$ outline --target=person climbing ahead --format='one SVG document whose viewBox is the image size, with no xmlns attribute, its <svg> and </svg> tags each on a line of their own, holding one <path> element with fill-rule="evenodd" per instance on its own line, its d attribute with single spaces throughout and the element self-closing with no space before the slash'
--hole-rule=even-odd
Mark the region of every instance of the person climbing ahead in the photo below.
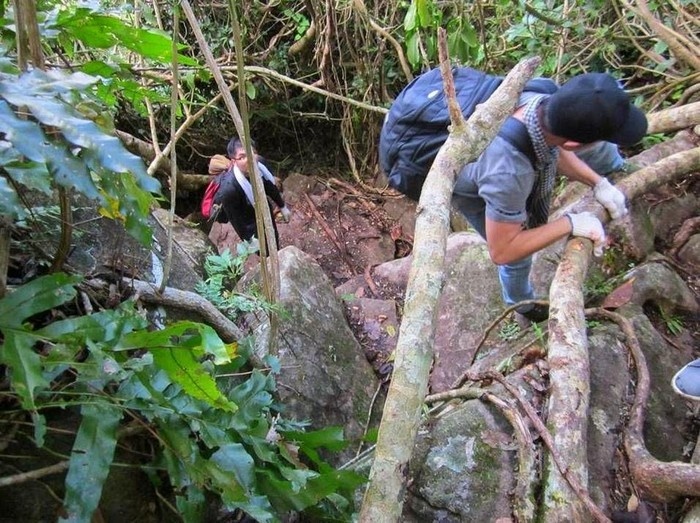
<svg viewBox="0 0 700 523">
<path fill-rule="evenodd" d="M 523 91 L 513 116 L 525 125 L 535 153 L 535 162 L 498 135 L 476 161 L 466 165 L 457 176 L 452 202 L 482 237 L 486 239 L 491 259 L 498 267 L 504 301 L 508 306 L 535 298 L 529 278 L 533 253 L 571 234 L 593 240 L 596 255 L 601 255 L 606 239 L 602 223 L 593 213 L 585 212 L 567 215 L 552 221 L 548 221 L 550 199 L 557 172 L 572 180 L 584 183 L 593 188 L 595 197 L 608 211 L 614 220 L 627 214 L 625 196 L 603 176 L 622 167 L 623 163 L 617 145 L 630 146 L 636 143 L 646 134 L 647 121 L 643 112 L 636 108 L 614 78 L 605 73 L 586 73 L 572 78 L 550 95 Z M 544 321 L 548 316 L 548 308 L 527 304 L 515 310 L 527 321 Z"/>
<path fill-rule="evenodd" d="M 242 241 L 250 241 L 257 236 L 257 227 L 255 215 L 253 188 L 249 179 L 252 166 L 248 160 L 245 148 L 239 138 L 233 137 L 227 145 L 227 154 L 231 162 L 229 170 L 221 177 L 220 186 L 214 199 L 214 204 L 220 206 L 216 220 L 221 223 L 229 222 L 232 226 Z M 291 212 L 275 183 L 274 177 L 263 163 L 258 160 L 256 155 L 257 166 L 260 173 L 265 193 L 268 197 L 268 204 L 272 215 L 270 199 L 279 207 L 281 215 L 286 222 L 290 220 Z M 276 242 L 279 247 L 279 236 L 275 219 L 272 220 Z"/>
</svg>

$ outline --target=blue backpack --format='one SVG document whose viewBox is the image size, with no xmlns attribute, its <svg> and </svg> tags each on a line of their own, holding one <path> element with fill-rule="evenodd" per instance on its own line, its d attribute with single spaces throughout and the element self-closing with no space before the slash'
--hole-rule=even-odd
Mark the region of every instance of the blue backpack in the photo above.
<svg viewBox="0 0 700 523">
<path fill-rule="evenodd" d="M 386 117 L 380 134 L 379 151 L 379 162 L 391 186 L 413 199 L 418 200 L 426 176 L 440 148 L 448 138 L 450 121 L 440 70 L 435 68 L 417 77 L 402 90 L 393 103 Z M 466 119 L 472 114 L 476 105 L 487 100 L 502 82 L 504 77 L 490 75 L 468 67 L 453 68 L 456 97 Z M 498 134 L 511 143 L 534 163 L 534 153 L 530 139 L 524 124 L 510 116 L 503 125 Z M 525 85 L 524 91 L 546 94 L 553 94 L 559 88 L 551 79 L 535 78 Z"/>
</svg>

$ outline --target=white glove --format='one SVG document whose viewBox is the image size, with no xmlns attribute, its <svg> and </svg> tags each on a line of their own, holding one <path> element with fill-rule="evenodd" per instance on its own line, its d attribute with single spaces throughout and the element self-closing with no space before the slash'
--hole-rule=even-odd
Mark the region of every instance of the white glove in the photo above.
<svg viewBox="0 0 700 523">
<path fill-rule="evenodd" d="M 598 257 L 602 256 L 606 241 L 605 233 L 601 222 L 593 213 L 587 212 L 583 212 L 578 214 L 566 214 L 572 225 L 572 235 L 587 238 L 594 242 L 594 255 Z"/>
<path fill-rule="evenodd" d="M 626 215 L 628 211 L 626 207 L 624 194 L 610 183 L 606 178 L 602 178 L 594 188 L 594 193 L 596 200 L 606 208 L 613 220 Z"/>
<path fill-rule="evenodd" d="M 283 219 L 287 224 L 290 220 L 291 216 L 291 211 L 286 205 L 280 209 L 281 214 L 282 214 Z"/>
</svg>

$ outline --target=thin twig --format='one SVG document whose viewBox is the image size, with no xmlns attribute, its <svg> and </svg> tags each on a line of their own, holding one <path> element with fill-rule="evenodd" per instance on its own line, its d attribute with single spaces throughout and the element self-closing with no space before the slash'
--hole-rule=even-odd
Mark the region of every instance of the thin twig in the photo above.
<svg viewBox="0 0 700 523">
<path fill-rule="evenodd" d="M 53 465 L 30 471 L 0 478 L 0 487 L 2 487 L 19 484 L 29 481 L 34 480 L 50 475 L 61 473 L 69 468 L 69 461 L 64 461 Z"/>
</svg>

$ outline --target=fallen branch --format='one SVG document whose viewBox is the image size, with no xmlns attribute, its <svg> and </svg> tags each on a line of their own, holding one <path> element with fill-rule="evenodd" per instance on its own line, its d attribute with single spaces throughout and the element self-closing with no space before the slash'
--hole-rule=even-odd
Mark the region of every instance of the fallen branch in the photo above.
<svg viewBox="0 0 700 523">
<path fill-rule="evenodd" d="M 417 210 L 414 254 L 406 292 L 405 306 L 395 353 L 395 367 L 387 397 L 378 436 L 375 455 L 359 518 L 359 522 L 376 523 L 398 521 L 402 512 L 409 460 L 412 453 L 424 403 L 432 360 L 438 301 L 444 278 L 446 243 L 449 230 L 449 208 L 456 175 L 462 166 L 478 156 L 493 138 L 501 124 L 512 111 L 517 97 L 539 63 L 535 58 L 523 61 L 514 68 L 487 102 L 479 105 L 467 124 L 455 99 L 454 83 L 447 54 L 446 35 L 442 28 L 438 34 L 441 70 L 452 121 L 450 135 L 438 153 L 425 181 Z"/>
<path fill-rule="evenodd" d="M 700 171 L 700 146 L 696 148 L 671 155 L 649 166 L 632 173 L 619 182 L 617 186 L 624 192 L 628 199 L 632 200 L 658 187 L 681 179 L 690 173 Z"/>
<path fill-rule="evenodd" d="M 224 342 L 228 343 L 240 340 L 244 337 L 243 332 L 211 303 L 196 293 L 167 287 L 159 294 L 157 284 L 129 278 L 122 278 L 122 284 L 127 288 L 131 288 L 138 298 L 146 302 L 175 308 L 198 314 L 203 318 L 204 322 L 214 328 Z M 99 279 L 86 280 L 85 284 L 94 289 L 103 290 L 109 288 L 109 282 Z"/>
<path fill-rule="evenodd" d="M 533 521 L 535 517 L 534 491 L 536 483 L 536 454 L 534 444 L 528 428 L 518 410 L 507 402 L 492 393 L 488 392 L 482 397 L 496 406 L 510 423 L 514 431 L 515 438 L 518 444 L 518 470 L 515 487 L 512 495 L 513 511 L 516 517 L 516 521 Z"/>
<path fill-rule="evenodd" d="M 581 493 L 574 488 L 574 497 L 567 486 L 573 477 L 582 488 L 587 488 L 588 478 L 587 436 L 590 383 L 588 352 L 584 308 L 583 286 L 591 255 L 591 249 L 586 249 L 579 239 L 575 238 L 568 242 L 550 288 L 550 302 L 548 350 L 547 360 L 550 374 L 550 391 L 546 417 L 548 425 L 556 428 L 552 437 L 553 444 L 566 459 L 565 475 L 562 471 L 562 465 L 549 456 L 545 460 L 544 466 L 546 481 L 543 487 L 543 521 L 576 521 L 581 519 L 584 512 Z"/>
<path fill-rule="evenodd" d="M 14 485 L 41 478 L 50 475 L 61 473 L 68 469 L 70 462 L 68 461 L 63 461 L 53 465 L 34 470 L 0 478 L 0 487 Z"/>
<path fill-rule="evenodd" d="M 693 127 L 694 126 L 700 124 L 700 101 L 651 113 L 647 115 L 648 119 L 648 127 L 647 134 L 665 133 Z"/>
</svg>

